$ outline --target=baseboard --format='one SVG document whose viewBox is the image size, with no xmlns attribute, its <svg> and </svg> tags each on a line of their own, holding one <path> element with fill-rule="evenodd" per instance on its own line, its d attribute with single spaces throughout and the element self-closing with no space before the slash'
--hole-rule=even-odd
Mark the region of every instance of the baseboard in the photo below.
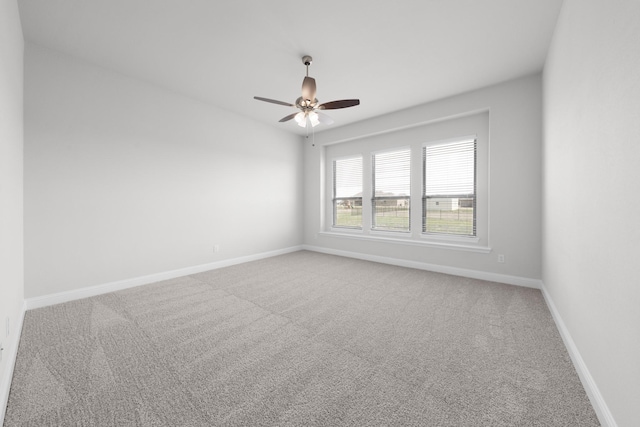
<svg viewBox="0 0 640 427">
<path fill-rule="evenodd" d="M 618 427 L 597 385 L 572 338 L 570 333 L 545 286 L 541 281 L 541 290 L 550 311 L 578 374 L 587 394 L 600 422 L 603 427 Z"/>
<path fill-rule="evenodd" d="M 455 267 L 446 266 L 402 259 L 338 250 L 310 245 L 303 245 L 301 249 L 317 252 L 359 259 L 387 264 L 436 272 L 477 279 L 537 289 L 541 289 L 541 280 L 501 274 Z"/>
<path fill-rule="evenodd" d="M 210 263 L 183 268 L 112 282 L 44 296 L 29 298 L 25 301 L 27 310 L 39 308 L 103 294 L 161 281 L 189 275 L 247 262 L 258 260 L 301 250 L 303 246 L 294 246 L 287 248 L 218 261 Z"/>
<path fill-rule="evenodd" d="M 4 421 L 14 371 L 22 329 L 26 307 L 26 300 L 22 306 L 21 311 L 19 314 L 17 324 L 15 327 L 15 332 L 10 336 L 12 337 L 7 347 L 11 350 L 7 356 L 9 359 L 5 369 L 4 375 L 0 384 L 0 426 L 4 425 Z"/>
</svg>

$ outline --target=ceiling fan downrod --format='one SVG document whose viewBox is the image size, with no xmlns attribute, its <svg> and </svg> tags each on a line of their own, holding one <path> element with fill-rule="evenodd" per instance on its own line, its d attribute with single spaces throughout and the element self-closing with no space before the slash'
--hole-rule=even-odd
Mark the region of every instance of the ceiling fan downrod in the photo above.
<svg viewBox="0 0 640 427">
<path fill-rule="evenodd" d="M 302 57 L 302 61 L 303 63 L 306 67 L 306 75 L 308 78 L 309 74 L 308 72 L 309 68 L 309 67 L 312 63 L 313 59 L 311 56 L 307 55 L 306 55 Z"/>
</svg>

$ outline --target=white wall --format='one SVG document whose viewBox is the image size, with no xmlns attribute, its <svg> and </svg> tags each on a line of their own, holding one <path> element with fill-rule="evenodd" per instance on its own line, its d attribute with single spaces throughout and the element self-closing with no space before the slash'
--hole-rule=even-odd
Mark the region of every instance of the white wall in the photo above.
<svg viewBox="0 0 640 427">
<path fill-rule="evenodd" d="M 541 277 L 541 76 L 537 74 L 372 119 L 315 134 L 315 147 L 305 144 L 305 244 L 328 250 L 339 250 L 380 257 L 387 257 L 441 266 L 537 280 Z M 378 137 L 373 136 L 393 130 L 424 124 L 411 130 L 411 134 L 424 129 L 425 142 L 430 141 L 430 129 L 449 119 L 489 110 L 488 196 L 485 202 L 488 214 L 486 246 L 492 248 L 490 253 L 482 253 L 418 246 L 411 244 L 356 240 L 318 234 L 323 228 L 323 218 L 327 217 L 325 201 L 330 202 L 324 187 L 326 166 L 325 150 L 340 151 L 323 147 L 335 143 L 347 145 L 353 140 L 370 134 L 372 144 L 377 144 Z M 506 263 L 502 264 L 497 262 L 497 254 L 505 254 Z M 404 132 L 386 134 L 386 141 Z M 449 135 L 453 137 L 469 135 L 465 129 L 459 134 Z M 359 144 L 367 145 L 367 138 L 359 139 Z M 398 137 L 397 145 L 404 145 L 403 138 Z M 421 185 L 418 179 L 414 179 L 413 185 Z M 362 100 L 362 106 L 356 108 L 364 108 L 367 100 Z"/>
<path fill-rule="evenodd" d="M 619 426 L 637 425 L 640 418 L 640 96 L 640 24 L 640 3 L 636 0 L 565 0 L 544 70 L 544 148 L 543 281 L 601 394 Z M 616 201 L 616 206 L 602 208 L 602 201 Z"/>
<path fill-rule="evenodd" d="M 24 298 L 23 253 L 23 57 L 24 45 L 20 20 L 16 0 L 0 0 L 0 342 L 3 348 L 0 364 L 0 423 L 2 423 L 11 375 L 13 354 L 15 354 L 19 333 L 17 329 L 20 322 Z M 5 328 L 7 320 L 9 321 L 9 336 Z"/>
<path fill-rule="evenodd" d="M 302 147 L 298 137 L 129 77 L 92 65 L 57 52 L 26 43 L 25 60 L 25 295 L 30 298 L 285 248 L 302 244 Z M 213 253 L 214 244 L 220 245 L 220 253 Z"/>
</svg>

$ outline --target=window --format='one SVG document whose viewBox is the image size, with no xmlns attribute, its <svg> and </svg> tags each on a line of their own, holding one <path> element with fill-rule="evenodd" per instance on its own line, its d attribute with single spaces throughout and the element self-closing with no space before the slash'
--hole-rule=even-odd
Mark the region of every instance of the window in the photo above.
<svg viewBox="0 0 640 427">
<path fill-rule="evenodd" d="M 362 157 L 351 157 L 353 158 L 338 159 L 333 161 L 333 227 L 362 228 Z"/>
<path fill-rule="evenodd" d="M 485 110 L 447 119 L 437 120 L 342 140 L 327 141 L 319 154 L 321 170 L 321 210 L 314 220 L 327 237 L 359 242 L 379 242 L 383 247 L 399 245 L 408 248 L 430 248 L 483 253 L 490 253 L 489 216 L 490 210 L 489 187 L 489 113 Z M 354 184 L 345 184 L 349 181 L 345 176 L 348 162 L 357 162 Z"/>
<path fill-rule="evenodd" d="M 372 159 L 373 186 L 372 193 L 372 229 L 390 231 L 410 231 L 410 194 L 411 190 L 410 181 L 410 147 L 399 150 L 373 154 Z"/>
<path fill-rule="evenodd" d="M 476 156 L 477 150 L 475 138 L 468 138 L 444 144 L 423 146 L 423 232 L 428 233 L 464 236 L 476 236 Z"/>
</svg>

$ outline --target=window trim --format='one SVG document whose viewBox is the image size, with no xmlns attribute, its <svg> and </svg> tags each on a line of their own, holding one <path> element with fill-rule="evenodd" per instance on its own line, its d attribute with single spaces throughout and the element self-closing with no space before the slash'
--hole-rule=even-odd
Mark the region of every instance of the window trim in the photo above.
<svg viewBox="0 0 640 427">
<path fill-rule="evenodd" d="M 344 228 L 337 231 L 320 231 L 317 235 L 323 236 L 356 240 L 371 242 L 382 242 L 408 246 L 428 247 L 432 248 L 456 250 L 486 254 L 492 252 L 492 248 L 487 246 L 482 246 L 469 244 L 474 242 L 453 242 L 441 242 L 430 240 L 416 240 L 398 233 L 392 235 L 388 232 L 379 232 L 370 234 L 366 234 L 355 232 L 346 232 Z"/>
</svg>

